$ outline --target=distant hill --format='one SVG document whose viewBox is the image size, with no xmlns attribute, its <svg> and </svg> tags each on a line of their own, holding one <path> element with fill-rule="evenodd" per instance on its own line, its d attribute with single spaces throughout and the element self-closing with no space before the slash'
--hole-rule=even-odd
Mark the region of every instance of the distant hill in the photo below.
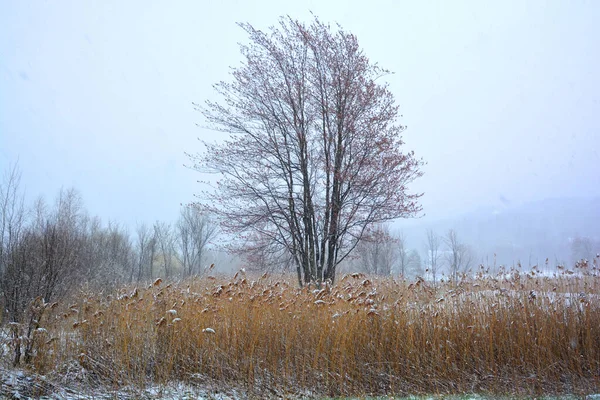
<svg viewBox="0 0 600 400">
<path fill-rule="evenodd" d="M 408 220 L 396 222 L 391 229 L 403 230 L 410 247 L 417 248 L 421 253 L 425 253 L 425 235 L 428 228 L 443 236 L 449 229 L 455 229 L 462 241 L 471 246 L 477 253 L 477 262 L 492 263 L 495 253 L 497 264 L 510 265 L 520 262 L 525 267 L 536 264 L 543 265 L 547 257 L 551 267 L 558 263 L 572 263 L 571 242 L 575 237 L 588 237 L 594 244 L 593 252 L 600 252 L 600 197 L 593 198 L 554 198 L 514 206 L 510 205 L 499 208 L 485 208 L 452 218 L 427 222 L 423 220 Z"/>
</svg>

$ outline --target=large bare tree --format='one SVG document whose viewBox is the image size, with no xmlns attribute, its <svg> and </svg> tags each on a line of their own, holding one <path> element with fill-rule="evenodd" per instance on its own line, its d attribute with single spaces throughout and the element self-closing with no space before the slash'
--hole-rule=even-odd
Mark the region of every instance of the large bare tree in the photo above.
<svg viewBox="0 0 600 400">
<path fill-rule="evenodd" d="M 397 122 L 399 109 L 387 85 L 379 81 L 388 72 L 371 63 L 358 44 L 357 38 L 339 27 L 333 29 L 316 18 L 308 25 L 288 17 L 265 33 L 248 24 L 239 24 L 249 36 L 250 44 L 240 46 L 245 59 L 240 67 L 232 71 L 232 81 L 214 85 L 223 100 L 197 107 L 207 119 L 210 128 L 231 134 L 222 144 L 206 143 L 204 153 L 192 157 L 196 170 L 221 174 L 216 190 L 207 190 L 200 195 L 203 209 L 218 217 L 224 230 L 251 254 L 257 249 L 272 255 L 288 254 L 296 268 L 299 284 L 335 280 L 337 265 L 350 254 L 370 226 L 393 219 L 413 216 L 420 211 L 419 194 L 410 193 L 407 186 L 421 174 L 422 161 L 403 149 L 402 133 L 405 128 Z"/>
</svg>

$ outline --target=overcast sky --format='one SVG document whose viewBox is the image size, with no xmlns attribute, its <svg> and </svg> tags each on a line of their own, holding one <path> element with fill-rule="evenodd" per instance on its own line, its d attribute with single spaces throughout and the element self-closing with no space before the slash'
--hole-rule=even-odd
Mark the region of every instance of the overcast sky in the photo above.
<svg viewBox="0 0 600 400">
<path fill-rule="evenodd" d="M 424 175 L 412 188 L 425 193 L 422 203 L 429 218 L 447 217 L 481 207 L 493 207 L 553 197 L 600 196 L 600 1 L 292 1 L 15 1 L 0 0 L 0 172 L 18 161 L 28 196 L 53 198 L 61 187 L 74 187 L 80 191 L 89 213 L 132 226 L 136 221 L 175 220 L 180 203 L 190 202 L 198 188 L 199 174 L 183 167 L 188 161 L 184 153 L 201 151 L 197 138 L 211 139 L 219 134 L 195 126 L 204 122 L 191 103 L 215 98 L 211 84 L 228 77 L 229 67 L 240 65 L 238 43 L 248 41 L 236 22 L 249 22 L 259 29 L 268 29 L 283 14 L 309 22 L 311 9 L 323 22 L 337 22 L 355 35 L 371 60 L 396 73 L 387 79 L 404 115 L 406 146 L 428 162 Z"/>
</svg>

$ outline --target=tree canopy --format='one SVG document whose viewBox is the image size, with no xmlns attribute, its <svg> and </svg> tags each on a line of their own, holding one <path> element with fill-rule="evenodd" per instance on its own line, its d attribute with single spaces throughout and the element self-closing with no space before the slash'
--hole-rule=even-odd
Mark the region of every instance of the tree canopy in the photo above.
<svg viewBox="0 0 600 400">
<path fill-rule="evenodd" d="M 388 220 L 414 216 L 420 212 L 419 193 L 409 193 L 408 184 L 420 176 L 423 162 L 410 151 L 404 151 L 401 135 L 406 128 L 398 123 L 399 109 L 387 84 L 379 82 L 389 72 L 370 62 L 359 45 L 356 37 L 339 26 L 333 28 L 316 18 L 309 25 L 285 16 L 266 33 L 248 24 L 239 24 L 249 35 L 249 44 L 239 46 L 245 61 L 232 71 L 232 80 L 214 85 L 222 100 L 196 105 L 206 119 L 210 128 L 228 133 L 228 139 L 221 143 L 205 143 L 205 151 L 192 157 L 196 170 L 221 174 L 214 189 L 201 192 L 199 204 L 205 211 L 217 216 L 224 231 L 231 235 L 234 246 L 255 262 L 288 264 L 295 267 L 300 285 L 312 282 L 334 281 L 337 267 L 352 251 L 366 232 L 377 224 Z"/>
</svg>

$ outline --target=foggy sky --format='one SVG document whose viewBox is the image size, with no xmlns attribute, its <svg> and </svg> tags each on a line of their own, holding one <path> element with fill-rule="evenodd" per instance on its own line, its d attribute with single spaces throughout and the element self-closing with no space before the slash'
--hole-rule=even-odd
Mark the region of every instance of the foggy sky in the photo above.
<svg viewBox="0 0 600 400">
<path fill-rule="evenodd" d="M 184 153 L 202 150 L 196 138 L 211 139 L 220 134 L 196 127 L 204 121 L 190 104 L 216 98 L 211 85 L 228 77 L 230 68 L 240 65 L 238 43 L 248 40 L 236 22 L 249 22 L 259 29 L 268 29 L 282 14 L 310 22 L 310 10 L 325 22 L 337 23 L 355 35 L 371 60 L 396 73 L 387 79 L 401 109 L 407 148 L 426 160 L 425 174 L 411 189 L 425 193 L 422 202 L 427 218 L 442 218 L 477 208 L 501 206 L 554 197 L 600 196 L 600 24 L 600 1 L 469 1 L 338 1 L 218 1 L 0 1 L 0 173 L 18 161 L 29 200 L 41 195 L 51 200 L 61 187 L 77 187 L 90 214 L 132 226 L 138 221 L 175 220 L 180 204 L 192 201 L 202 175 L 183 167 L 190 162 Z"/>
</svg>

